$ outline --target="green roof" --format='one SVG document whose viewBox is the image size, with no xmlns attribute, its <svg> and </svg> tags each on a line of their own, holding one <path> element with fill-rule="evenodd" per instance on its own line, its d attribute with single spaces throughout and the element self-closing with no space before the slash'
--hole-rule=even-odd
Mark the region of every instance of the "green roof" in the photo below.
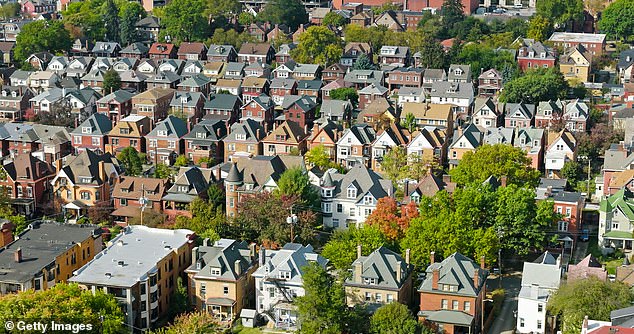
<svg viewBox="0 0 634 334">
<path fill-rule="evenodd" d="M 617 208 L 624 213 L 624 214 L 630 221 L 634 221 L 634 194 L 630 191 L 624 188 L 600 202 L 600 211 L 605 212 L 611 211 Z"/>
<path fill-rule="evenodd" d="M 608 238 L 625 239 L 634 239 L 633 233 L 624 231 L 620 231 L 612 230 L 614 231 L 610 231 L 604 234 L 604 238 Z"/>
</svg>

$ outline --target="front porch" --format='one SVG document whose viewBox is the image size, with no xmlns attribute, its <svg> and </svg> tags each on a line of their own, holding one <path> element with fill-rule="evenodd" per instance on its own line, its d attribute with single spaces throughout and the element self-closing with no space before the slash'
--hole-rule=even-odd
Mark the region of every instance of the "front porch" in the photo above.
<svg viewBox="0 0 634 334">
<path fill-rule="evenodd" d="M 27 217 L 31 217 L 34 213 L 36 209 L 35 206 L 35 202 L 33 198 L 16 198 L 11 200 L 11 204 L 13 208 L 14 208 L 17 214 L 26 216 Z"/>
<path fill-rule="evenodd" d="M 437 324 L 441 330 L 449 334 L 469 334 L 476 333 L 475 317 L 462 311 L 443 309 L 444 310 L 428 311 L 419 311 L 418 315 L 419 321 L 428 321 Z"/>
<path fill-rule="evenodd" d="M 62 206 L 63 215 L 68 223 L 76 223 L 81 217 L 86 215 L 89 207 L 85 204 L 78 200 L 74 200 L 74 201 L 67 203 Z"/>
<path fill-rule="evenodd" d="M 624 252 L 628 253 L 632 252 L 634 237 L 631 232 L 621 231 L 609 231 L 603 235 L 603 247 L 609 248 L 620 249 Z"/>
<path fill-rule="evenodd" d="M 236 303 L 233 299 L 217 297 L 219 298 L 208 298 L 206 302 L 206 311 L 212 315 L 220 325 L 230 325 L 234 320 L 236 316 L 235 309 Z"/>
</svg>

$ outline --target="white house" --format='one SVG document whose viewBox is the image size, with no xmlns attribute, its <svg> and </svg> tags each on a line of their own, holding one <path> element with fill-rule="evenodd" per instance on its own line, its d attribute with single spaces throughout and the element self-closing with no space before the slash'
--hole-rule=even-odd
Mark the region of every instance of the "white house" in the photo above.
<svg viewBox="0 0 634 334">
<path fill-rule="evenodd" d="M 545 168 L 548 177 L 553 178 L 557 175 L 567 161 L 575 161 L 576 156 L 575 152 L 576 146 L 576 141 L 573 135 L 565 128 L 554 141 L 550 144 L 545 153 Z"/>
<path fill-rule="evenodd" d="M 500 120 L 500 113 L 496 105 L 490 96 L 485 98 L 477 98 L 475 101 L 475 106 L 472 118 L 473 123 L 483 128 L 493 128 L 499 126 Z"/>
<path fill-rule="evenodd" d="M 430 99 L 432 104 L 450 104 L 454 105 L 454 114 L 467 114 L 471 107 L 474 101 L 474 92 L 472 83 L 460 82 L 454 82 L 438 81 L 431 84 Z"/>
<path fill-rule="evenodd" d="M 398 100 L 397 102 L 398 106 L 402 108 L 404 103 L 409 102 L 416 103 L 420 103 L 425 102 L 424 88 L 420 87 L 403 87 L 398 90 Z"/>
<path fill-rule="evenodd" d="M 345 130 L 342 136 L 337 143 L 337 162 L 349 168 L 359 165 L 367 165 L 371 155 L 370 148 L 371 143 L 375 140 L 376 134 L 373 128 L 366 124 L 357 124 Z"/>
<path fill-rule="evenodd" d="M 626 187 L 601 201 L 599 212 L 599 224 L 598 243 L 600 248 L 609 248 L 620 249 L 627 252 L 631 252 L 633 248 L 634 216 L 634 194 Z"/>
</svg>

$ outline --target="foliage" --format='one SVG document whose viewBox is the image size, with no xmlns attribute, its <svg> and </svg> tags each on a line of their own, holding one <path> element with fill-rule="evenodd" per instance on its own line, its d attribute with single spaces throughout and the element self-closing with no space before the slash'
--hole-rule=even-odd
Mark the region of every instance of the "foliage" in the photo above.
<svg viewBox="0 0 634 334">
<path fill-rule="evenodd" d="M 301 24 L 308 22 L 308 15 L 302 3 L 298 0 L 272 0 L 267 3 L 257 17 L 260 20 L 264 22 L 269 22 L 273 24 L 286 24 L 294 32 L 299 26 Z"/>
<path fill-rule="evenodd" d="M 585 316 L 592 313 L 592 319 L 602 321 L 610 321 L 610 312 L 616 309 L 624 308 L 630 306 L 633 299 L 632 294 L 628 286 L 620 282 L 615 282 L 603 281 L 591 276 L 591 278 L 577 280 L 563 284 L 549 299 L 547 309 L 554 315 L 559 315 L 558 319 L 562 320 L 562 329 L 564 334 L 581 333 L 581 325 Z"/>
<path fill-rule="evenodd" d="M 274 190 L 274 194 L 280 197 L 291 197 L 298 198 L 302 204 L 313 206 L 319 206 L 319 195 L 310 182 L 307 172 L 299 167 L 293 167 L 283 172 L 277 182 L 277 189 Z"/>
<path fill-rule="evenodd" d="M 576 184 L 576 182 L 582 178 L 582 168 L 580 164 L 576 161 L 566 161 L 564 165 L 560 172 L 563 178 L 567 179 L 569 184 Z"/>
<path fill-rule="evenodd" d="M 385 26 L 374 26 L 366 28 L 360 26 L 355 24 L 348 24 L 344 30 L 344 34 L 346 38 L 346 42 L 364 42 L 368 43 L 371 47 L 374 53 L 378 52 L 383 45 L 383 42 L 387 29 Z"/>
<path fill-rule="evenodd" d="M 240 33 L 233 29 L 226 30 L 221 28 L 217 28 L 214 32 L 213 36 L 211 38 L 211 44 L 222 45 L 233 45 L 236 49 L 240 49 L 241 45 L 248 42 L 255 42 L 255 38 L 249 34 L 245 31 Z"/>
<path fill-rule="evenodd" d="M 415 115 L 411 113 L 407 113 L 405 116 L 405 117 L 404 121 L 401 122 L 401 126 L 407 129 L 412 133 L 417 125 Z"/>
<path fill-rule="evenodd" d="M 60 323 L 75 324 L 92 324 L 95 330 L 99 329 L 102 333 L 119 333 L 124 332 L 123 324 L 125 319 L 122 311 L 113 295 L 107 294 L 100 290 L 94 292 L 83 290 L 76 284 L 57 283 L 51 288 L 41 291 L 30 290 L 13 294 L 8 294 L 0 297 L 0 320 L 4 323 L 18 319 L 36 319 L 44 324 L 53 321 Z M 103 316 L 103 322 L 99 318 Z"/>
<path fill-rule="evenodd" d="M 85 37 L 89 40 L 94 41 L 103 39 L 106 33 L 103 20 L 101 14 L 102 1 L 90 0 L 91 1 L 72 2 L 67 5 L 66 10 L 62 11 L 63 22 L 68 31 L 69 31 L 72 38 L 76 38 Z"/>
<path fill-rule="evenodd" d="M 385 197 L 378 200 L 376 207 L 366 219 L 365 224 L 378 227 L 379 229 L 389 241 L 394 242 L 402 239 L 412 219 L 418 217 L 418 209 L 413 201 L 399 211 L 399 205 L 396 200 L 390 197 Z"/>
<path fill-rule="evenodd" d="M 237 0 L 205 0 L 205 17 L 209 18 L 209 20 L 218 19 L 218 17 L 222 17 L 225 20 L 235 16 L 241 14 L 242 10 L 242 4 Z"/>
<path fill-rule="evenodd" d="M 105 0 L 101 11 L 102 19 L 104 23 L 104 28 L 106 32 L 105 37 L 107 41 L 121 43 L 120 37 L 119 22 L 118 10 L 113 0 Z"/>
<path fill-rule="evenodd" d="M 187 156 L 183 155 L 179 155 L 176 159 L 174 163 L 174 166 L 177 167 L 185 167 L 190 165 L 191 163 L 191 162 Z"/>
<path fill-rule="evenodd" d="M 334 100 L 349 101 L 355 106 L 358 104 L 358 94 L 356 90 L 357 89 L 351 88 L 344 87 L 340 88 L 334 89 L 330 91 L 330 98 Z"/>
<path fill-rule="evenodd" d="M 19 16 L 21 9 L 21 7 L 19 3 L 10 3 L 8 2 L 0 6 L 0 18 L 1 18 L 5 20 Z"/>
<path fill-rule="evenodd" d="M 443 68 L 447 65 L 447 61 L 445 52 L 443 46 L 439 42 L 434 39 L 432 35 L 428 33 L 424 33 L 421 38 L 420 45 L 417 49 L 417 51 L 420 51 L 420 67 L 425 68 Z"/>
<path fill-rule="evenodd" d="M 347 308 L 343 286 L 331 276 L 329 275 L 327 271 L 318 264 L 313 261 L 303 268 L 302 280 L 306 295 L 295 298 L 294 302 L 297 307 L 299 320 L 302 325 L 298 333 L 314 334 L 318 333 L 323 334 L 335 334 L 342 333 L 344 328 Z"/>
<path fill-rule="evenodd" d="M 593 125 L 589 133 L 582 133 L 578 135 L 578 147 L 577 154 L 580 156 L 584 155 L 592 158 L 593 160 L 604 153 L 605 150 L 609 147 L 611 143 L 623 140 L 624 133 L 616 131 L 608 124 L 601 122 Z"/>
<path fill-rule="evenodd" d="M 51 21 L 37 20 L 23 25 L 16 39 L 16 43 L 14 51 L 14 58 L 16 63 L 20 64 L 26 60 L 31 54 L 45 51 L 53 53 L 65 52 L 70 49 L 72 43 L 68 31 L 64 27 L 61 21 Z"/>
<path fill-rule="evenodd" d="M 338 230 L 334 232 L 330 240 L 323 247 L 322 255 L 330 260 L 329 262 L 338 269 L 343 270 L 347 269 L 357 257 L 357 246 L 361 244 L 362 255 L 367 256 L 373 251 L 381 246 L 390 246 L 386 237 L 377 227 L 366 225 L 360 228 L 352 226 L 347 230 Z"/>
<path fill-rule="evenodd" d="M 327 149 L 324 145 L 319 144 L 313 147 L 305 154 L 305 158 L 307 162 L 311 165 L 315 166 L 323 170 L 333 167 L 334 163 L 330 159 L 330 155 Z"/>
<path fill-rule="evenodd" d="M 189 300 L 187 292 L 187 288 L 183 281 L 182 277 L 178 276 L 176 280 L 176 287 L 173 292 L 170 299 L 170 306 L 167 314 L 167 318 L 172 319 L 179 314 L 189 311 Z"/>
<path fill-rule="evenodd" d="M 177 317 L 176 318 L 173 324 L 166 328 L 162 328 L 152 332 L 152 334 L 200 334 L 217 333 L 221 332 L 220 328 L 218 327 L 216 318 L 212 313 L 204 311 L 199 312 L 195 312 L 183 314 Z"/>
<path fill-rule="evenodd" d="M 121 80 L 121 78 L 118 72 L 113 69 L 109 69 L 104 73 L 103 80 L 103 92 L 105 92 L 109 93 L 114 92 L 120 89 L 122 85 Z"/>
<path fill-rule="evenodd" d="M 343 52 L 343 48 L 341 44 L 341 39 L 335 35 L 335 33 L 326 27 L 322 26 L 312 26 L 299 35 L 299 43 L 297 47 L 290 52 L 294 60 L 300 63 L 310 63 L 329 64 L 334 62 L 338 62 Z"/>
<path fill-rule="evenodd" d="M 322 25 L 327 26 L 341 27 L 346 25 L 348 23 L 347 22 L 346 18 L 339 14 L 333 11 L 331 11 L 325 15 L 322 21 Z"/>
<path fill-rule="evenodd" d="M 389 333 L 392 334 L 413 334 L 419 332 L 419 322 L 414 317 L 406 305 L 404 305 L 398 302 L 393 302 L 379 307 L 370 319 L 370 333 L 377 334 Z"/>
<path fill-rule="evenodd" d="M 353 64 L 352 69 L 355 70 L 372 70 L 376 69 L 376 65 L 373 64 L 371 59 L 364 53 L 361 53 L 357 58 L 356 62 Z"/>
<path fill-rule="evenodd" d="M 161 16 L 161 24 L 165 26 L 159 33 L 162 38 L 169 36 L 169 40 L 177 44 L 184 42 L 202 41 L 209 36 L 209 25 L 206 18 L 203 13 L 205 8 L 203 0 L 171 0 L 164 8 L 163 18 Z"/>
<path fill-rule="evenodd" d="M 174 225 L 174 228 L 182 228 L 189 229 L 193 231 L 202 238 L 209 238 L 213 241 L 220 239 L 219 236 L 225 232 L 226 226 L 225 214 L 224 214 L 221 206 L 214 206 L 202 199 L 197 198 L 189 204 L 189 210 L 192 214 L 192 218 L 184 216 L 178 216 Z"/>
<path fill-rule="evenodd" d="M 371 8 L 373 15 L 377 17 L 381 14 L 388 11 L 396 11 L 400 10 L 402 6 L 398 4 L 387 1 L 380 6 L 374 6 Z"/>
<path fill-rule="evenodd" d="M 634 35 L 634 0 L 616 0 L 609 4 L 607 8 L 601 13 L 601 18 L 598 24 L 599 28 L 611 38 L 631 40 Z"/>
<path fill-rule="evenodd" d="M 531 38 L 537 41 L 543 41 L 549 38 L 550 35 L 552 34 L 553 28 L 552 22 L 546 17 L 541 16 L 536 14 L 529 22 L 529 26 L 527 32 L 527 38 Z"/>
<path fill-rule="evenodd" d="M 129 221 L 129 225 L 142 225 L 150 227 L 159 227 L 164 224 L 166 219 L 166 215 L 161 212 L 162 211 L 155 210 L 150 207 L 143 210 L 143 219 L 142 223 L 140 213 L 139 216 L 131 217 Z M 139 214 L 141 209 L 139 207 Z"/>
<path fill-rule="evenodd" d="M 224 209 L 225 199 L 225 194 L 224 189 L 221 185 L 217 185 L 213 184 L 215 185 L 210 185 L 207 191 L 208 202 L 212 205 L 216 207 L 221 207 L 219 208 Z"/>
<path fill-rule="evenodd" d="M 455 25 L 465 20 L 464 7 L 460 0 L 444 0 L 442 5 L 440 9 L 440 15 L 442 19 L 443 28 L 447 31 L 451 31 Z"/>
<path fill-rule="evenodd" d="M 126 147 L 117 155 L 117 159 L 121 164 L 126 174 L 130 176 L 136 176 L 141 174 L 143 161 L 142 162 L 141 156 L 134 147 Z"/>
<path fill-rule="evenodd" d="M 500 98 L 500 102 L 512 102 L 537 103 L 541 101 L 556 100 L 565 97 L 568 89 L 568 84 L 559 70 L 555 68 L 549 68 L 547 69 L 542 68 L 535 70 L 528 70 L 525 74 L 510 81 L 506 84 Z"/>
<path fill-rule="evenodd" d="M 583 0 L 561 0 L 557 1 L 545 0 L 536 0 L 536 14 L 545 18 L 549 18 L 553 20 L 555 24 L 566 26 L 573 21 L 577 21 L 583 19 Z"/>
<path fill-rule="evenodd" d="M 40 124 L 61 126 L 71 127 L 75 125 L 75 116 L 72 111 L 72 107 L 68 98 L 64 98 L 51 103 L 49 111 L 45 111 L 40 109 L 36 115 L 37 119 Z"/>
<path fill-rule="evenodd" d="M 382 172 L 396 185 L 405 179 L 419 180 L 428 174 L 430 170 L 434 167 L 433 161 L 430 161 L 417 154 L 413 154 L 407 155 L 407 151 L 405 147 L 397 146 L 388 151 L 382 158 L 381 165 Z"/>
<path fill-rule="evenodd" d="M 256 20 L 255 16 L 250 13 L 246 12 L 243 12 L 238 15 L 238 22 L 240 25 L 247 26 L 255 22 Z"/>
<path fill-rule="evenodd" d="M 499 179 L 503 176 L 507 176 L 507 183 L 521 185 L 537 186 L 540 175 L 539 171 L 535 170 L 531 167 L 531 160 L 527 157 L 525 152 L 520 148 L 502 144 L 494 145 L 482 145 L 474 152 L 466 152 L 461 159 L 460 164 L 451 170 L 452 181 L 456 182 L 461 185 L 474 184 L 480 184 L 493 175 Z"/>
<path fill-rule="evenodd" d="M 168 165 L 161 163 L 155 165 L 154 170 L 154 178 L 167 179 L 171 177 L 172 175 L 172 171 Z"/>
<path fill-rule="evenodd" d="M 139 20 L 143 18 L 147 15 L 144 9 L 139 3 L 135 2 L 129 2 L 120 9 L 120 37 L 122 45 L 128 45 L 135 42 L 139 41 L 141 37 L 139 33 L 136 29 L 136 25 Z"/>
<path fill-rule="evenodd" d="M 459 53 L 457 58 L 457 62 L 463 64 L 470 64 L 472 69 L 480 69 L 487 70 L 492 68 L 501 69 L 505 67 L 509 67 L 513 69 L 517 68 L 516 62 L 514 59 L 514 55 L 506 51 L 497 51 L 489 47 L 487 47 L 481 44 L 472 43 L 464 46 Z M 477 70 L 472 72 L 473 79 L 477 79 L 480 72 Z"/>
</svg>

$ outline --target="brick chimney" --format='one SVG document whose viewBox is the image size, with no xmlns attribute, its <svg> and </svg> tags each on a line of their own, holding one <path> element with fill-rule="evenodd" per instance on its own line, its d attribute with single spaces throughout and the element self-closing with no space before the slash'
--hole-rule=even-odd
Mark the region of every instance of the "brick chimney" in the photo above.
<svg viewBox="0 0 634 334">
<path fill-rule="evenodd" d="M 362 262 L 357 260 L 354 264 L 354 274 L 353 281 L 357 283 L 361 283 L 362 282 L 363 264 Z"/>
<path fill-rule="evenodd" d="M 435 251 L 431 251 L 430 254 L 430 264 L 434 264 L 435 262 Z"/>
<path fill-rule="evenodd" d="M 360 258 L 362 255 L 362 245 L 358 244 L 360 245 L 357 245 L 357 258 Z"/>
<path fill-rule="evenodd" d="M 474 270 L 473 277 L 474 287 L 477 289 L 479 287 L 480 283 L 479 268 L 475 268 Z"/>
<path fill-rule="evenodd" d="M 588 318 L 587 314 L 584 318 L 582 325 L 582 329 L 581 334 L 587 334 L 588 332 Z"/>
<path fill-rule="evenodd" d="M 484 269 L 485 267 L 485 256 L 481 256 L 480 259 L 480 268 Z"/>
<path fill-rule="evenodd" d="M 501 187 L 506 187 L 507 185 L 507 178 L 508 180 L 507 176 L 502 176 L 501 175 L 500 180 Z"/>
<path fill-rule="evenodd" d="M 9 222 L 5 222 L 0 225 L 0 247 L 4 247 L 5 246 L 13 241 L 13 236 L 12 232 L 13 228 L 13 224 Z"/>
<path fill-rule="evenodd" d="M 99 176 L 104 183 L 106 179 L 105 163 L 103 160 L 101 161 L 99 161 L 98 166 Z"/>
<path fill-rule="evenodd" d="M 409 265 L 410 263 L 410 250 L 409 248 L 405 250 L 405 263 Z"/>
<path fill-rule="evenodd" d="M 396 276 L 396 282 L 399 283 L 401 282 L 402 276 L 402 270 L 401 265 L 402 267 L 402 263 L 401 261 L 397 261 L 396 264 L 395 272 Z"/>
<path fill-rule="evenodd" d="M 17 263 L 21 263 L 23 259 L 22 256 L 22 252 L 21 248 L 17 248 L 14 253 L 14 261 Z"/>
<path fill-rule="evenodd" d="M 432 289 L 434 290 L 438 290 L 439 273 L 439 269 L 437 268 L 435 268 L 432 273 Z"/>
</svg>

